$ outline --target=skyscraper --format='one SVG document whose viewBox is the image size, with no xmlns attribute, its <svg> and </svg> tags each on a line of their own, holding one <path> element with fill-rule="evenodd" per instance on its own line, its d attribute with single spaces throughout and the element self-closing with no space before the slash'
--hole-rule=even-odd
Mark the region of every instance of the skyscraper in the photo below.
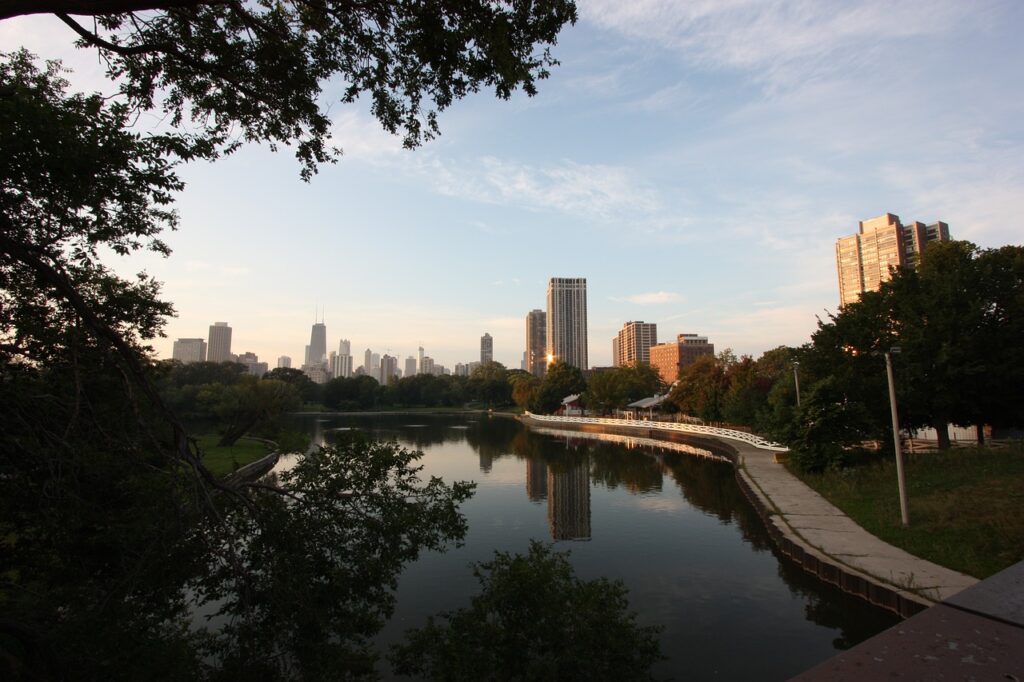
<svg viewBox="0 0 1024 682">
<path fill-rule="evenodd" d="M 363 363 L 364 374 L 368 376 L 374 376 L 372 369 L 372 358 L 373 354 L 371 349 L 367 348 L 364 353 L 364 365 Z"/>
<path fill-rule="evenodd" d="M 418 348 L 418 363 L 417 367 L 420 374 L 426 373 L 423 365 L 424 363 L 424 349 L 421 345 Z"/>
<path fill-rule="evenodd" d="M 278 357 L 277 362 L 277 368 L 291 368 L 292 360 L 290 356 L 283 355 Z"/>
<path fill-rule="evenodd" d="M 625 323 L 615 339 L 613 339 L 613 366 L 624 366 L 639 362 L 650 363 L 650 347 L 657 344 L 657 328 L 655 323 L 646 323 L 642 321 L 630 321 Z"/>
<path fill-rule="evenodd" d="M 878 291 L 882 282 L 890 280 L 890 269 L 898 267 L 915 267 L 925 252 L 928 244 L 937 241 L 950 241 L 948 225 L 940 221 L 930 226 L 916 221 L 903 226 L 898 216 L 888 213 L 881 216 L 859 222 L 859 233 L 838 239 L 836 243 L 836 260 L 841 306 L 857 301 L 865 291 Z"/>
<path fill-rule="evenodd" d="M 380 359 L 380 383 L 387 386 L 392 377 L 397 376 L 398 370 L 398 359 L 385 353 Z"/>
<path fill-rule="evenodd" d="M 532 374 L 539 377 L 544 375 L 547 364 L 547 317 L 545 312 L 536 308 L 526 315 L 526 370 Z"/>
<path fill-rule="evenodd" d="M 347 339 L 341 339 L 339 344 L 338 356 L 347 355 L 351 356 L 351 342 Z"/>
<path fill-rule="evenodd" d="M 493 339 L 489 333 L 485 333 L 480 340 L 480 363 L 493 362 Z"/>
<path fill-rule="evenodd" d="M 407 356 L 404 363 L 404 376 L 409 377 L 414 376 L 417 372 L 417 361 L 415 357 L 411 356 Z"/>
<path fill-rule="evenodd" d="M 209 329 L 207 355 L 208 362 L 224 362 L 232 360 L 231 351 L 231 346 L 232 328 L 225 322 L 215 322 Z"/>
<path fill-rule="evenodd" d="M 172 359 L 182 362 L 184 364 L 206 361 L 207 355 L 207 345 L 206 341 L 200 338 L 182 338 L 174 341 L 172 352 Z"/>
<path fill-rule="evenodd" d="M 588 366 L 587 322 L 587 295 L 585 278 L 551 278 L 547 290 L 547 318 L 546 322 L 547 352 L 554 361 L 561 361 L 585 370 Z"/>
<path fill-rule="evenodd" d="M 317 322 L 312 325 L 308 356 L 306 360 L 306 365 L 320 365 L 324 364 L 327 358 L 326 325 L 322 322 Z"/>
</svg>

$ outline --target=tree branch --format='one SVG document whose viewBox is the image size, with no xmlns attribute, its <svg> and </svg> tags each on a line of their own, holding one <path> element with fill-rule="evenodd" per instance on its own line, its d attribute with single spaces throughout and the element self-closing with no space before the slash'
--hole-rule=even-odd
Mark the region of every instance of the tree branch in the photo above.
<svg viewBox="0 0 1024 682">
<path fill-rule="evenodd" d="M 194 8 L 204 5 L 228 4 L 231 0 L 0 0 L 0 20 L 26 15 L 41 14 L 69 14 L 91 16 L 117 14 L 151 10 L 164 10 L 178 8 Z"/>
</svg>

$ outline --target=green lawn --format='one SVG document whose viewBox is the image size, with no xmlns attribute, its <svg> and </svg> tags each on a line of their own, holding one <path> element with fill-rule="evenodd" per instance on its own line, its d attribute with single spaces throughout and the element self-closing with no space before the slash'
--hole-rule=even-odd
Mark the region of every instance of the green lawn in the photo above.
<svg viewBox="0 0 1024 682">
<path fill-rule="evenodd" d="M 196 437 L 202 456 L 202 460 L 211 472 L 219 476 L 229 474 L 239 467 L 257 460 L 269 454 L 270 450 L 264 443 L 243 437 L 232 447 L 217 447 L 220 436 L 215 434 L 198 435 Z"/>
<path fill-rule="evenodd" d="M 790 467 L 791 471 L 841 509 L 863 527 L 880 538 L 913 554 L 958 571 L 984 578 L 1024 558 L 1024 444 L 1017 444 L 996 449 L 958 449 L 944 453 L 905 454 L 909 506 L 910 528 L 901 528 L 895 463 L 891 457 L 879 463 L 817 474 L 803 474 Z"/>
</svg>

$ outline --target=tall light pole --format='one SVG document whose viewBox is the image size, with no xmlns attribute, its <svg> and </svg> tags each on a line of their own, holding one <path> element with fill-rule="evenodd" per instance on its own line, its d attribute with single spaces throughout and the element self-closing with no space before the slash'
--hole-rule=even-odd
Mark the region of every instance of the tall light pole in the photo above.
<svg viewBox="0 0 1024 682">
<path fill-rule="evenodd" d="M 794 360 L 792 363 L 796 394 L 796 404 L 798 408 L 801 402 L 800 397 L 800 391 L 798 373 L 799 361 Z"/>
<path fill-rule="evenodd" d="M 892 423 L 897 472 L 901 517 L 902 526 L 909 527 L 909 516 L 904 468 L 901 447 L 892 362 L 892 354 L 897 354 L 901 351 L 897 345 L 884 353 L 886 364 Z"/>
</svg>

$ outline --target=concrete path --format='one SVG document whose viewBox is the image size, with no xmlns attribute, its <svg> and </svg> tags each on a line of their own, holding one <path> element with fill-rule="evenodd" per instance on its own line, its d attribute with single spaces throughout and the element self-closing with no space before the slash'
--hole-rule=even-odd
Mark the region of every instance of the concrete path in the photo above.
<svg viewBox="0 0 1024 682">
<path fill-rule="evenodd" d="M 932 606 L 977 583 L 977 579 L 942 567 L 887 544 L 869 533 L 797 478 L 775 459 L 774 454 L 742 444 L 730 443 L 738 452 L 737 465 L 738 475 L 747 485 L 767 512 L 767 521 L 775 526 L 778 535 L 799 546 L 819 561 L 834 565 L 844 573 L 887 588 L 904 600 L 924 606 Z"/>
<path fill-rule="evenodd" d="M 917 615 L 805 672 L 793 679 L 802 682 L 829 682 L 900 679 L 911 680 L 983 680 L 1021 682 L 1024 678 L 1024 562 L 1021 562 L 965 590 L 948 600 Z"/>
</svg>

